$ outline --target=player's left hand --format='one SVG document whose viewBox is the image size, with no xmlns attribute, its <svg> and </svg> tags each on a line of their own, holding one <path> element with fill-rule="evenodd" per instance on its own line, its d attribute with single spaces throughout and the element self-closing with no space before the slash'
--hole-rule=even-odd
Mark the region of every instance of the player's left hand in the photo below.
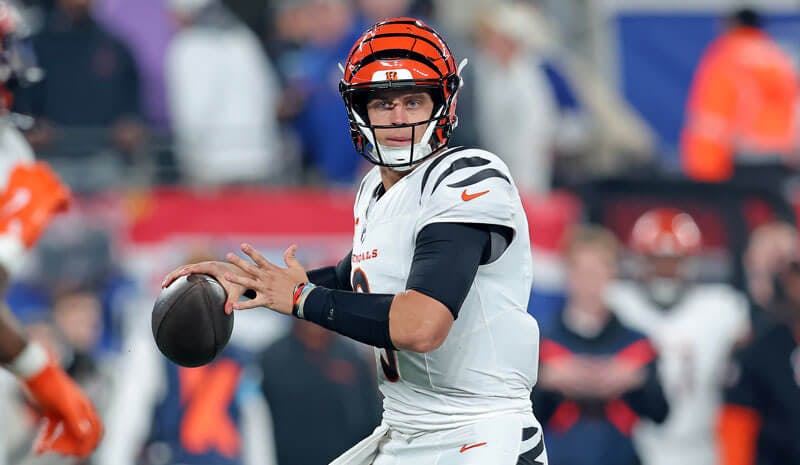
<svg viewBox="0 0 800 465">
<path fill-rule="evenodd" d="M 254 248 L 248 244 L 242 244 L 241 249 L 253 262 L 248 261 L 231 252 L 225 257 L 230 263 L 236 266 L 245 273 L 241 274 L 226 273 L 223 278 L 233 283 L 241 285 L 256 292 L 256 296 L 251 299 L 235 303 L 233 309 L 240 310 L 263 306 L 288 315 L 292 315 L 293 292 L 297 283 L 308 282 L 308 277 L 304 268 L 297 259 L 295 254 L 297 249 L 296 245 L 290 246 L 284 253 L 285 269 L 270 262 Z"/>
</svg>

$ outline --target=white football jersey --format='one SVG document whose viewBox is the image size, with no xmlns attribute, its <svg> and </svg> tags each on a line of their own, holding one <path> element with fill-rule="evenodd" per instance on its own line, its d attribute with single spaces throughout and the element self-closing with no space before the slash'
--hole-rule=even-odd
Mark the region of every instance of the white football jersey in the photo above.
<svg viewBox="0 0 800 465">
<path fill-rule="evenodd" d="M 648 299 L 643 289 L 635 283 L 626 282 L 615 285 L 609 295 L 609 305 L 623 322 L 647 335 L 659 352 L 659 374 L 670 408 L 666 421 L 660 426 L 645 420 L 641 422 L 634 433 L 634 440 L 644 465 L 680 464 L 689 465 L 715 465 L 718 461 L 715 433 L 716 420 L 721 398 L 721 377 L 735 342 L 747 329 L 747 303 L 743 296 L 729 286 L 712 284 L 695 285 L 673 308 L 661 309 Z"/>
<path fill-rule="evenodd" d="M 426 161 L 396 183 L 377 200 L 375 194 L 381 182 L 379 167 L 373 168 L 363 179 L 357 195 L 354 209 L 355 231 L 353 242 L 351 282 L 355 291 L 392 294 L 405 291 L 418 233 L 431 223 L 472 223 L 501 225 L 514 229 L 514 238 L 504 253 L 494 262 L 481 266 L 448 336 L 442 346 L 428 353 L 375 349 L 380 389 L 384 396 L 384 421 L 394 429 L 407 434 L 460 427 L 489 417 L 511 413 L 531 414 L 530 393 L 537 376 L 539 341 L 538 324 L 526 311 L 531 287 L 532 265 L 527 221 L 518 193 L 506 166 L 496 155 L 482 150 L 455 148 Z"/>
</svg>

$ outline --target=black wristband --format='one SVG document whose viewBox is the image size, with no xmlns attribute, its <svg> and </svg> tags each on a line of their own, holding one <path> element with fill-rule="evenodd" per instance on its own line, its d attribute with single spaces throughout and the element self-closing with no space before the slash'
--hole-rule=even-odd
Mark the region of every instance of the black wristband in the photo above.
<svg viewBox="0 0 800 465">
<path fill-rule="evenodd" d="M 355 340 L 376 347 L 395 350 L 391 340 L 389 329 L 389 313 L 394 296 L 393 294 L 368 294 L 334 290 L 321 287 L 314 287 L 306 297 L 303 305 L 304 319 L 308 320 Z"/>
</svg>

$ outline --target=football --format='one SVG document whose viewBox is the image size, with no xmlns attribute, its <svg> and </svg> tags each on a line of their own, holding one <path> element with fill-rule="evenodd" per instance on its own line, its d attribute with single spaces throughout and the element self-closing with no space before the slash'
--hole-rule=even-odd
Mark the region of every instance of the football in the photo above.
<svg viewBox="0 0 800 465">
<path fill-rule="evenodd" d="M 233 312 L 229 315 L 223 311 L 227 296 L 221 284 L 212 277 L 204 274 L 192 274 L 178 278 L 163 290 L 154 305 L 152 313 L 152 331 L 157 347 L 172 362 L 185 367 L 197 367 L 209 363 L 224 349 L 230 338 L 234 323 Z"/>
</svg>

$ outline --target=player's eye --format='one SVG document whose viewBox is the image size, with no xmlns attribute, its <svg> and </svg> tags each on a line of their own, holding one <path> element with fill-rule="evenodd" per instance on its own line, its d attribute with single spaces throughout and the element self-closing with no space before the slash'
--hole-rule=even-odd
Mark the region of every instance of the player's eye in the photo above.
<svg viewBox="0 0 800 465">
<path fill-rule="evenodd" d="M 368 108 L 374 110 L 385 110 L 393 108 L 393 102 L 386 100 L 373 100 L 368 104 Z"/>
</svg>

